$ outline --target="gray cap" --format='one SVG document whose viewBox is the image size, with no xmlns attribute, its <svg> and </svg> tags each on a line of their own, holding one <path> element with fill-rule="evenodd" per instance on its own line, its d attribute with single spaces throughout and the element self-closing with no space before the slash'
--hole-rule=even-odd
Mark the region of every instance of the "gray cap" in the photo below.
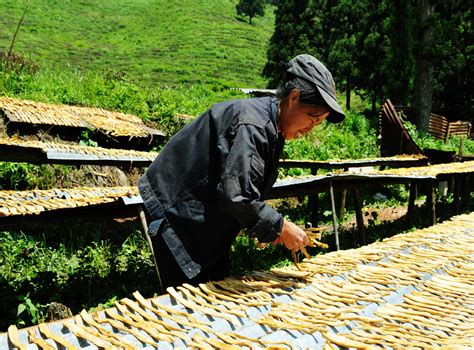
<svg viewBox="0 0 474 350">
<path fill-rule="evenodd" d="M 289 61 L 287 70 L 286 71 L 296 76 L 304 79 L 310 83 L 316 86 L 322 97 L 331 109 L 330 113 L 326 120 L 332 123 L 338 123 L 343 121 L 345 117 L 344 113 L 338 104 L 336 98 L 336 93 L 335 84 L 332 75 L 326 67 L 318 60 L 312 56 L 307 54 L 301 54 Z"/>
</svg>

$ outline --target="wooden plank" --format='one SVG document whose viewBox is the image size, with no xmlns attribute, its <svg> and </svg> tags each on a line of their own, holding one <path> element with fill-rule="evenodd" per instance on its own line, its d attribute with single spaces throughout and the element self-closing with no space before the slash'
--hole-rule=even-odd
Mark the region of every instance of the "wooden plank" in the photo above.
<svg viewBox="0 0 474 350">
<path fill-rule="evenodd" d="M 449 123 L 447 122 L 440 121 L 434 120 L 431 119 L 429 122 L 429 126 L 432 127 L 438 127 L 443 128 L 447 127 Z"/>
<path fill-rule="evenodd" d="M 298 160 L 280 160 L 279 167 L 284 168 L 295 168 L 318 169 L 340 169 L 352 167 L 382 166 L 399 167 L 408 167 L 425 165 L 429 162 L 427 158 L 409 159 L 393 159 L 396 157 L 381 157 L 381 158 L 354 160 L 344 160 L 322 161 Z"/>
<path fill-rule="evenodd" d="M 469 125 L 460 125 L 450 124 L 450 129 L 453 131 L 458 131 L 463 132 L 467 134 L 470 130 Z"/>
<path fill-rule="evenodd" d="M 448 123 L 444 124 L 441 124 L 430 122 L 429 127 L 429 129 L 440 130 L 445 130 L 448 126 L 449 125 Z"/>
<path fill-rule="evenodd" d="M 447 118 L 433 114 L 431 112 L 429 122 L 432 123 L 442 124 L 447 125 L 449 121 L 448 122 Z"/>
<path fill-rule="evenodd" d="M 450 126 L 448 123 L 448 126 L 446 130 L 445 139 L 444 137 L 444 142 L 447 143 L 448 138 L 450 131 Z"/>
<path fill-rule="evenodd" d="M 399 142 L 399 148 L 398 152 L 405 154 L 423 154 L 423 153 L 413 140 L 411 136 L 404 126 L 402 120 L 395 110 L 390 100 L 388 98 L 383 106 L 384 111 L 389 115 L 394 124 L 399 131 L 394 135 L 400 135 Z M 393 133 L 393 130 L 389 131 Z"/>
</svg>

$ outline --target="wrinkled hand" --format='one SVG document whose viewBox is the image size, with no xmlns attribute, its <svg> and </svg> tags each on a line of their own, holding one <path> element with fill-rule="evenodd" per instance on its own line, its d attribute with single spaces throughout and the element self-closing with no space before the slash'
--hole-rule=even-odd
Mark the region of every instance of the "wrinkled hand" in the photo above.
<svg viewBox="0 0 474 350">
<path fill-rule="evenodd" d="M 276 243 L 274 244 L 280 243 L 284 244 L 286 248 L 293 251 L 300 250 L 300 248 L 307 246 L 309 242 L 307 235 L 303 230 L 293 223 L 289 221 L 285 220 L 283 224 L 282 230 L 278 239 L 272 243 Z"/>
</svg>

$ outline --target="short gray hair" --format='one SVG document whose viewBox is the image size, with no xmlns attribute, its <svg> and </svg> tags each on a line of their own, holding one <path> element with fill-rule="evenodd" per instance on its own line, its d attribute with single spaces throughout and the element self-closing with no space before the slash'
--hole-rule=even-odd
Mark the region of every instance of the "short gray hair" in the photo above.
<svg viewBox="0 0 474 350">
<path fill-rule="evenodd" d="M 304 104 L 312 105 L 325 106 L 329 107 L 315 86 L 304 79 L 296 76 L 290 73 L 287 73 L 283 84 L 278 88 L 277 92 L 277 96 L 281 99 L 287 98 L 293 89 L 298 89 L 300 92 L 300 102 Z"/>
</svg>

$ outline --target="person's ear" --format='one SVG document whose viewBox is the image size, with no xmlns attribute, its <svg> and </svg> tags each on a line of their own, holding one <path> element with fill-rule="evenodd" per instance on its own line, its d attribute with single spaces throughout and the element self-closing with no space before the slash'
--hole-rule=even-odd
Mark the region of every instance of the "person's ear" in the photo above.
<svg viewBox="0 0 474 350">
<path fill-rule="evenodd" d="M 292 103 L 296 103 L 299 100 L 300 96 L 300 91 L 297 89 L 295 88 L 290 92 L 289 97 L 289 98 Z"/>
</svg>

